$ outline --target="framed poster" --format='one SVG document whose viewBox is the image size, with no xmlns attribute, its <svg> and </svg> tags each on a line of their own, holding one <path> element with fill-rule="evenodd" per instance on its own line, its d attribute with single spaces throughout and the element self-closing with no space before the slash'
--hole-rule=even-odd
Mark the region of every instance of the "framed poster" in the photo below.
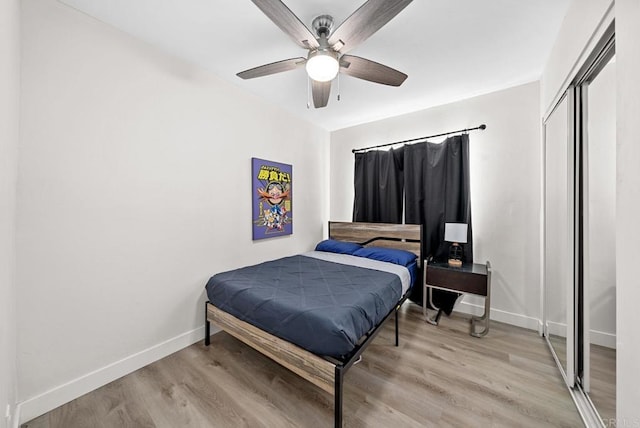
<svg viewBox="0 0 640 428">
<path fill-rule="evenodd" d="M 252 218 L 253 240 L 261 239 L 292 234 L 293 225 L 292 206 L 292 165 L 275 162 L 257 158 L 252 158 Z"/>
</svg>

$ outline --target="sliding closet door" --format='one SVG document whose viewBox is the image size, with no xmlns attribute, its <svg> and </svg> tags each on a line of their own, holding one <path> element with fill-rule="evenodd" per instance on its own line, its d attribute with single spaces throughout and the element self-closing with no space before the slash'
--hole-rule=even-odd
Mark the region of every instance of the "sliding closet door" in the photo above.
<svg viewBox="0 0 640 428">
<path fill-rule="evenodd" d="M 578 379 L 603 421 L 613 421 L 616 415 L 615 395 L 616 381 L 616 272 L 615 265 L 616 247 L 616 85 L 615 60 L 605 56 L 596 72 L 592 73 L 581 86 L 583 125 L 583 137 L 581 141 L 584 171 L 582 176 L 584 192 L 582 200 L 583 267 L 582 300 L 582 333 L 583 355 L 577 360 L 582 363 Z"/>
<path fill-rule="evenodd" d="M 545 334 L 563 372 L 567 384 L 573 387 L 575 370 L 574 363 L 574 295 L 574 184 L 575 180 L 573 132 L 570 125 L 572 116 L 569 106 L 573 105 L 573 87 L 545 121 L 545 184 L 544 189 L 545 193 L 544 255 Z"/>
<path fill-rule="evenodd" d="M 616 234 L 616 150 L 615 119 L 616 115 L 615 40 L 614 27 L 612 23 L 576 75 L 561 101 L 545 121 L 544 274 L 544 317 L 545 335 L 584 422 L 587 427 L 608 425 L 615 420 L 616 356 L 615 260 Z"/>
</svg>

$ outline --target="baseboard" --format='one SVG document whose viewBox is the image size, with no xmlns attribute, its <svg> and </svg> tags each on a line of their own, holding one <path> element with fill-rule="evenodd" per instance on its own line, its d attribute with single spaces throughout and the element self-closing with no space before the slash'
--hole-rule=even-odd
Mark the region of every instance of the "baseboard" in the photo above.
<svg viewBox="0 0 640 428">
<path fill-rule="evenodd" d="M 490 312 L 490 319 L 512 325 L 536 331 L 540 331 L 540 320 L 537 318 L 530 317 L 520 314 L 513 313 L 492 308 Z M 472 304 L 462 301 L 456 307 L 456 311 L 476 316 L 481 316 L 484 312 L 484 306 Z"/>
<path fill-rule="evenodd" d="M 541 336 L 543 333 L 543 325 L 541 320 L 529 317 L 519 314 L 512 313 L 495 309 L 491 309 L 490 319 L 537 331 Z M 616 338 L 615 334 L 608 333 L 594 330 L 590 331 L 590 339 L 592 344 L 614 349 L 616 348 Z M 457 307 L 458 311 L 469 314 L 479 316 L 483 314 L 484 308 L 483 306 L 471 304 L 463 301 Z M 557 336 L 566 337 L 566 324 L 548 322 L 549 333 Z"/>
<path fill-rule="evenodd" d="M 616 335 L 611 333 L 604 332 L 595 330 L 590 330 L 590 339 L 591 343 L 597 345 L 613 349 L 616 349 Z M 566 332 L 567 328 L 566 324 L 562 323 L 548 322 L 548 326 L 549 334 L 561 337 L 566 337 Z"/>
<path fill-rule="evenodd" d="M 555 336 L 562 337 L 566 337 L 567 335 L 567 325 L 564 323 L 560 323 L 551 321 L 547 321 L 548 331 L 549 334 Z"/>
<path fill-rule="evenodd" d="M 594 344 L 612 349 L 616 349 L 616 335 L 614 334 L 599 331 L 591 330 L 590 335 L 591 343 Z"/>
<path fill-rule="evenodd" d="M 170 339 L 84 375 L 17 404 L 14 420 L 14 428 L 18 428 L 22 424 L 75 399 L 132 372 L 202 340 L 204 336 L 204 325 L 195 329 Z M 220 330 L 212 325 L 211 335 Z"/>
</svg>

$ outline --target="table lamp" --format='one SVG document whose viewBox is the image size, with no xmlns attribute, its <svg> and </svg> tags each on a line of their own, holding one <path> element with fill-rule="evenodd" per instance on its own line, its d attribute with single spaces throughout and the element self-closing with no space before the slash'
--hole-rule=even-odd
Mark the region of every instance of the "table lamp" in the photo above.
<svg viewBox="0 0 640 428">
<path fill-rule="evenodd" d="M 463 250 L 460 244 L 467 243 L 467 233 L 468 225 L 464 223 L 445 223 L 445 235 L 444 240 L 452 243 L 450 247 L 448 263 L 450 267 L 462 267 L 462 262 Z"/>
</svg>

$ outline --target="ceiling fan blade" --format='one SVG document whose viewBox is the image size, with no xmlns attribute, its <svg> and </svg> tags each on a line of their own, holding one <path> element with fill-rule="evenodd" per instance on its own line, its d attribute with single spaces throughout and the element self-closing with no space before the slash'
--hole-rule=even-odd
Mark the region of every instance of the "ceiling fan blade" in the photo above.
<svg viewBox="0 0 640 428">
<path fill-rule="evenodd" d="M 281 0 L 252 0 L 255 5 L 268 17 L 284 32 L 288 35 L 300 46 L 306 49 L 314 49 L 319 47 L 318 42 L 313 34 L 299 19 Z"/>
<path fill-rule="evenodd" d="M 330 36 L 328 40 L 329 45 L 339 52 L 344 53 L 354 48 L 367 39 L 392 19 L 407 6 L 411 3 L 412 0 L 368 0 L 342 23 Z"/>
<path fill-rule="evenodd" d="M 320 108 L 325 107 L 328 103 L 329 98 L 331 89 L 331 81 L 323 82 L 319 82 L 311 79 L 312 85 L 312 93 L 313 103 L 315 108 Z"/>
<path fill-rule="evenodd" d="M 292 70 L 302 65 L 306 62 L 306 59 L 302 57 L 298 57 L 280 61 L 256 67 L 237 73 L 237 76 L 243 79 L 250 79 Z"/>
<path fill-rule="evenodd" d="M 373 82 L 393 86 L 400 86 L 408 76 L 400 71 L 367 59 L 351 55 L 343 55 L 340 60 L 340 72 L 354 77 Z"/>
</svg>

